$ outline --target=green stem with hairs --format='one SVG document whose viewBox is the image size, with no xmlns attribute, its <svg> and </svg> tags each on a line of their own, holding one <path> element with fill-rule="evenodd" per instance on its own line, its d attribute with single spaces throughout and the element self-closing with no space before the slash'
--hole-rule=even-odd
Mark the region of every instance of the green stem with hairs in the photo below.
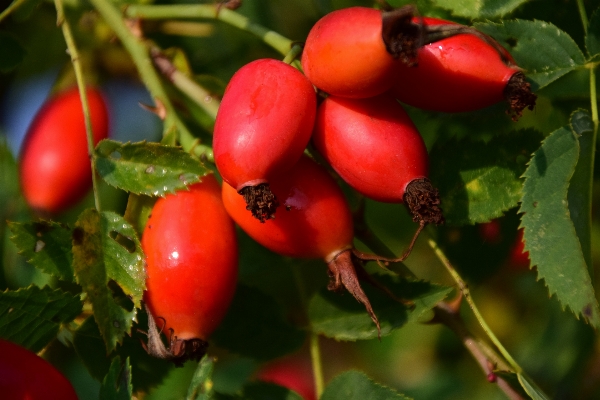
<svg viewBox="0 0 600 400">
<path fill-rule="evenodd" d="M 258 24 L 252 22 L 246 17 L 232 10 L 215 5 L 207 4 L 189 4 L 167 5 L 148 5 L 137 4 L 133 5 L 128 5 L 125 11 L 126 16 L 131 18 L 150 19 L 184 19 L 197 18 L 218 20 L 248 32 L 260 38 L 267 44 L 284 56 L 289 52 L 293 44 L 291 40 L 278 33 Z"/>
<path fill-rule="evenodd" d="M 72 33 L 70 26 L 65 17 L 63 4 L 61 0 L 55 0 L 55 6 L 57 13 L 57 26 L 61 27 L 74 70 L 83 110 L 84 120 L 87 139 L 88 153 L 91 165 L 91 169 L 93 189 L 96 210 L 100 211 L 101 207 L 94 160 L 94 152 L 95 146 L 94 141 L 93 128 L 91 122 L 89 106 L 86 90 L 86 86 L 78 51 Z"/>
</svg>

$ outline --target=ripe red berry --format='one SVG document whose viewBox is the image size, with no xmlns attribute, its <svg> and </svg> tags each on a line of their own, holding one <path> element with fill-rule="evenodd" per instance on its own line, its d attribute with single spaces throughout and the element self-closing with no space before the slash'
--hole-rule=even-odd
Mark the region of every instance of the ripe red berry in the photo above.
<svg viewBox="0 0 600 400">
<path fill-rule="evenodd" d="M 311 364 L 309 359 L 299 357 L 298 355 L 289 356 L 270 362 L 258 371 L 257 378 L 262 381 L 274 383 L 292 390 L 301 395 L 304 400 L 316 400 L 316 395 L 314 381 Z"/>
<path fill-rule="evenodd" d="M 304 75 L 294 68 L 280 61 L 271 59 L 263 59 L 249 63 L 236 72 L 227 87 L 217 115 L 214 131 L 214 156 L 217 167 L 225 182 L 232 186 L 245 198 L 248 208 L 256 218 L 262 221 L 273 217 L 278 202 L 269 189 L 269 182 L 275 176 L 284 172 L 297 162 L 310 138 L 316 111 L 316 94 L 312 85 Z"/>
<path fill-rule="evenodd" d="M 440 224 L 443 220 L 439 206 L 439 196 L 428 180 L 428 160 L 427 149 L 417 129 L 399 103 L 388 93 L 373 98 L 367 99 L 347 99 L 331 96 L 324 100 L 318 110 L 313 137 L 313 141 L 317 149 L 343 179 L 357 191 L 372 199 L 385 202 L 406 202 L 416 222 Z"/>
<path fill-rule="evenodd" d="M 36 116 L 27 132 L 20 155 L 20 179 L 25 199 L 32 208 L 42 213 L 56 214 L 68 208 L 81 200 L 92 186 L 91 163 L 88 153 L 87 139 L 83 111 L 78 89 L 72 88 L 56 95 L 48 100 Z M 108 136 L 108 112 L 101 93 L 97 89 L 87 88 L 87 96 L 95 144 Z"/>
<path fill-rule="evenodd" d="M 142 246 L 146 255 L 147 289 L 144 300 L 158 327 L 171 338 L 170 354 L 165 355 L 179 363 L 188 358 L 198 358 L 203 355 L 208 337 L 216 328 L 224 316 L 232 300 L 236 286 L 238 265 L 237 239 L 233 222 L 226 212 L 221 199 L 221 188 L 212 174 L 202 178 L 201 182 L 190 186 L 188 191 L 183 190 L 158 199 L 147 222 L 142 238 Z M 154 344 L 149 340 L 150 353 Z"/>
<path fill-rule="evenodd" d="M 514 243 L 511 248 L 510 252 L 509 261 L 508 261 L 510 268 L 517 270 L 523 270 L 527 269 L 530 265 L 529 252 L 525 250 L 525 243 L 523 238 L 524 230 L 520 229 L 518 233 Z"/>
<path fill-rule="evenodd" d="M 77 395 L 70 382 L 51 364 L 34 353 L 14 343 L 0 339 L 0 392 L 3 399 L 55 400 L 77 400 Z"/>
<path fill-rule="evenodd" d="M 278 213 L 277 218 L 261 223 L 246 212 L 244 202 L 231 186 L 224 184 L 222 189 L 223 201 L 228 212 L 238 225 L 251 237 L 259 243 L 273 251 L 286 256 L 305 258 L 323 258 L 328 264 L 331 281 L 329 288 L 334 291 L 343 285 L 360 302 L 365 305 L 370 316 L 379 328 L 379 324 L 368 299 L 361 288 L 356 275 L 355 266 L 356 259 L 353 254 L 353 222 L 350 209 L 341 190 L 326 170 L 307 156 L 303 156 L 297 164 L 286 173 L 273 178 L 271 182 L 271 189 L 286 208 Z"/>
<path fill-rule="evenodd" d="M 470 28 L 462 27 L 471 33 L 459 34 L 427 44 L 418 51 L 418 65 L 414 67 L 397 64 L 395 81 L 391 92 L 402 102 L 423 109 L 444 112 L 465 112 L 481 109 L 507 99 L 515 119 L 519 117 L 525 108 L 533 109 L 536 98 L 520 69 L 507 51 L 491 38 Z M 461 25 L 440 19 L 425 17 L 423 20 L 429 31 L 437 29 L 461 29 Z"/>
</svg>

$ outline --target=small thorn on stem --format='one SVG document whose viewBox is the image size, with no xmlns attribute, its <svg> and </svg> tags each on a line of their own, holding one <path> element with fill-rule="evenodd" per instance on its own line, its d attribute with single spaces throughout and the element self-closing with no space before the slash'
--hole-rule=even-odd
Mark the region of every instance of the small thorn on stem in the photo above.
<svg viewBox="0 0 600 400">
<path fill-rule="evenodd" d="M 276 197 L 271 191 L 268 183 L 261 183 L 254 186 L 247 186 L 239 190 L 238 193 L 243 196 L 246 203 L 246 209 L 250 211 L 254 217 L 258 219 L 262 223 L 269 219 L 275 218 L 275 214 L 276 208 L 280 205 Z"/>
</svg>

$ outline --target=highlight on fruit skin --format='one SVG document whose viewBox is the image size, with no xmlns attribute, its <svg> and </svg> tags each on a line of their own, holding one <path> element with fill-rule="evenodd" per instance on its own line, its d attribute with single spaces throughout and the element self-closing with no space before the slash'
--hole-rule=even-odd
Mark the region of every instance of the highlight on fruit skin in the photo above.
<svg viewBox="0 0 600 400">
<path fill-rule="evenodd" d="M 19 157 L 19 170 L 22 193 L 32 209 L 43 216 L 50 216 L 58 214 L 81 201 L 92 187 L 91 164 L 89 155 L 83 110 L 78 88 L 73 87 L 50 97 L 38 112 L 27 131 Z M 109 129 L 109 115 L 104 97 L 98 89 L 89 86 L 86 91 L 94 140 L 94 144 L 108 137 Z"/>
</svg>

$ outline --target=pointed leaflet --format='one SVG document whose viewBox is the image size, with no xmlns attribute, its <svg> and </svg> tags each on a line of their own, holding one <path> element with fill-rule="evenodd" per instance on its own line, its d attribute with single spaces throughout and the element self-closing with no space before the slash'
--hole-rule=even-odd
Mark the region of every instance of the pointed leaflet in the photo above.
<svg viewBox="0 0 600 400">
<path fill-rule="evenodd" d="M 132 193 L 153 196 L 163 196 L 168 193 L 173 193 L 179 189 L 185 189 L 187 185 L 197 182 L 210 171 L 196 159 L 179 148 L 153 143 L 140 142 L 123 144 L 112 140 L 103 140 L 97 145 L 95 153 L 95 162 L 97 170 L 104 180 L 111 185 Z"/>
<path fill-rule="evenodd" d="M 594 11 L 591 17 L 587 33 L 585 40 L 587 50 L 590 57 L 594 57 L 600 54 L 600 7 Z"/>
<path fill-rule="evenodd" d="M 432 0 L 438 6 L 450 10 L 453 15 L 474 19 L 477 18 L 490 18 L 499 17 L 509 13 L 528 0 Z"/>
<path fill-rule="evenodd" d="M 25 257 L 27 261 L 46 273 L 63 280 L 71 282 L 74 280 L 72 262 L 72 231 L 67 225 L 49 221 L 40 221 L 32 223 L 20 223 L 8 222 L 8 225 L 13 235 L 11 239 L 19 249 L 19 253 Z"/>
<path fill-rule="evenodd" d="M 585 57 L 577 45 L 569 35 L 552 24 L 542 21 L 510 20 L 497 24 L 489 22 L 474 24 L 475 28 L 491 36 L 508 50 L 529 79 L 533 81 L 533 89 L 537 90 L 549 84 L 569 72 L 585 64 Z"/>
<path fill-rule="evenodd" d="M 368 297 L 381 325 L 381 336 L 385 336 L 400 328 L 410 321 L 416 321 L 435 306 L 439 301 L 443 300 L 452 289 L 422 281 L 413 282 L 404 280 L 395 280 L 388 276 L 375 275 L 373 278 L 389 289 L 393 294 L 402 299 L 415 301 L 415 308 L 411 310 L 406 306 L 394 300 L 382 292 L 373 288 L 366 282 L 362 284 L 363 289 Z M 313 296 L 309 302 L 308 315 L 313 332 L 338 340 L 351 341 L 378 338 L 377 328 L 365 310 L 364 306 L 346 293 L 335 293 L 324 289 Z"/>
<path fill-rule="evenodd" d="M 356 371 L 347 371 L 334 378 L 325 389 L 325 390 L 320 400 L 410 400 L 409 398 L 399 393 L 392 389 L 377 383 L 372 380 L 363 373 Z"/>
<path fill-rule="evenodd" d="M 206 355 L 200 361 L 192 378 L 192 380 L 188 389 L 186 400 L 209 400 L 213 398 L 213 390 L 212 375 L 214 368 L 214 359 Z"/>
<path fill-rule="evenodd" d="M 555 294 L 563 305 L 567 306 L 577 315 L 581 314 L 595 327 L 600 326 L 600 311 L 580 243 L 570 215 L 567 200 L 567 191 L 579 157 L 579 142 L 574 132 L 568 127 L 564 127 L 549 135 L 535 153 L 524 175 L 525 180 L 521 207 L 519 211 L 523 213 L 521 225 L 524 229 L 525 248 L 529 253 L 532 266 L 537 266 L 539 278 L 544 279 L 551 295 Z"/>
<path fill-rule="evenodd" d="M 485 222 L 503 215 L 505 211 L 516 206 L 521 196 L 522 179 L 520 179 L 532 152 L 539 147 L 543 135 L 535 130 L 527 129 L 496 137 L 486 143 L 472 141 L 468 138 L 440 143 L 436 143 L 430 153 L 431 167 L 431 182 L 439 189 L 442 202 L 442 207 L 447 223 L 451 225 L 461 225 Z"/>
<path fill-rule="evenodd" d="M 132 400 L 131 368 L 128 357 L 123 365 L 121 365 L 120 357 L 118 356 L 113 359 L 108 373 L 104 379 L 100 388 L 99 400 Z"/>
<path fill-rule="evenodd" d="M 73 259 L 76 278 L 92 305 L 95 319 L 106 344 L 107 353 L 111 352 L 122 339 L 123 335 L 129 332 L 136 314 L 136 308 L 139 308 L 145 284 L 145 275 L 141 245 L 133 228 L 120 216 L 111 212 L 99 212 L 93 209 L 88 209 L 79 216 L 73 235 Z"/>
<path fill-rule="evenodd" d="M 577 135 L 580 149 L 579 156 L 576 168 L 568 188 L 568 202 L 570 215 L 580 242 L 585 262 L 593 275 L 592 253 L 591 240 L 592 187 L 594 154 L 594 138 L 593 134 L 594 124 L 591 117 L 587 112 L 579 110 L 573 113 L 570 120 L 570 128 Z"/>
<path fill-rule="evenodd" d="M 82 312 L 82 304 L 79 296 L 59 290 L 54 290 L 48 287 L 40 288 L 32 286 L 14 291 L 0 292 L 0 337 L 17 343 L 35 352 L 42 350 L 48 343 L 54 339 L 59 331 L 60 325 L 70 322 Z"/>
</svg>

